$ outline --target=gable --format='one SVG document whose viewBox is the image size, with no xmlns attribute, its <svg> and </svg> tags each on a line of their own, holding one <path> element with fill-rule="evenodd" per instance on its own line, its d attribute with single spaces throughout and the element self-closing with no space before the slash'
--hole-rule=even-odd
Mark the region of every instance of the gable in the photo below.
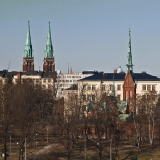
<svg viewBox="0 0 160 160">
<path fill-rule="evenodd" d="M 134 81 L 132 76 L 129 70 L 126 77 L 127 78 L 125 78 L 123 87 L 128 87 L 126 88 L 130 87 L 128 88 L 132 87 L 135 87 Z"/>
<path fill-rule="evenodd" d="M 107 105 L 110 109 L 111 109 L 114 114 L 118 115 L 119 113 L 119 112 L 114 103 L 113 104 L 113 100 L 112 102 L 109 97 L 108 97 L 106 93 L 104 93 L 101 100 L 99 102 L 94 108 L 93 111 L 93 113 L 96 113 L 100 107 L 104 104 L 105 101 Z"/>
</svg>

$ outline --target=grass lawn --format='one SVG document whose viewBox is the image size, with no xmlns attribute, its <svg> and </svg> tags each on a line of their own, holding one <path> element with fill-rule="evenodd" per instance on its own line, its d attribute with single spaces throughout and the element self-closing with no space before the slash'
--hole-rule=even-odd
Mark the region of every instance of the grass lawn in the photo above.
<svg viewBox="0 0 160 160">
<path fill-rule="evenodd" d="M 149 144 L 141 145 L 143 146 L 139 149 L 131 144 L 131 142 L 127 141 L 120 141 L 119 149 L 118 151 L 118 155 L 116 156 L 114 151 L 114 147 L 112 147 L 112 160 L 133 160 L 137 157 L 138 160 L 160 160 L 160 145 L 159 143 L 155 144 L 152 148 Z M 27 149 L 27 158 L 32 157 L 36 154 L 37 159 L 35 160 L 66 160 L 67 158 L 67 153 L 63 145 L 56 143 L 51 143 L 47 145 L 46 142 L 44 142 L 38 144 L 37 148 L 34 146 L 28 146 Z M 84 160 L 84 143 L 81 143 L 77 148 L 75 145 L 75 147 L 72 151 L 70 160 Z M 96 145 L 94 146 L 89 145 L 91 144 L 87 144 L 86 155 L 86 159 L 89 160 L 98 160 L 98 148 Z M 103 146 L 104 151 L 102 153 L 102 160 L 109 160 L 109 144 L 105 145 L 107 146 Z M 17 160 L 18 158 L 18 148 L 15 144 L 12 147 L 12 152 L 11 159 L 13 160 Z M 2 160 L 5 158 L 0 157 L 0 160 Z M 2 147 L 1 144 L 0 147 Z M 9 154 L 9 149 L 8 152 Z"/>
</svg>

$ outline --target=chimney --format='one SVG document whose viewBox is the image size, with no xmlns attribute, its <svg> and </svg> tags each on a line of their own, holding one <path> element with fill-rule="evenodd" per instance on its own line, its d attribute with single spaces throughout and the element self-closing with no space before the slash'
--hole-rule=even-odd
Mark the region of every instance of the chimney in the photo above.
<svg viewBox="0 0 160 160">
<path fill-rule="evenodd" d="M 142 75 L 145 75 L 147 73 L 144 71 L 142 71 Z"/>
<path fill-rule="evenodd" d="M 114 68 L 113 73 L 117 73 L 117 69 L 115 69 Z"/>
<path fill-rule="evenodd" d="M 21 83 L 21 72 L 18 72 L 17 75 L 17 82 Z"/>
</svg>

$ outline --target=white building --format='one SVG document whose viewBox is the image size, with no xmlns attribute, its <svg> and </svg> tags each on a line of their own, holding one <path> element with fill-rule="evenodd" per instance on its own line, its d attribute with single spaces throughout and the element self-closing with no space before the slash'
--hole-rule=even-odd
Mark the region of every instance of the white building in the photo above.
<svg viewBox="0 0 160 160">
<path fill-rule="evenodd" d="M 73 85 L 77 85 L 77 81 L 84 78 L 91 76 L 96 73 L 98 73 L 97 71 L 91 70 L 89 71 L 85 71 L 78 73 L 74 73 L 70 72 L 70 74 L 63 74 L 59 71 L 57 71 L 57 80 L 56 84 L 57 90 L 57 97 L 63 97 L 64 95 L 63 91 L 73 86 Z"/>
</svg>

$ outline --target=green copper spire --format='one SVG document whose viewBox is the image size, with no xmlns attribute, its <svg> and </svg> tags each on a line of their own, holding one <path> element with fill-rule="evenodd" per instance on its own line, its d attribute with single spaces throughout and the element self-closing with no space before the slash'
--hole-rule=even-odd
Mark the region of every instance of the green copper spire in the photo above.
<svg viewBox="0 0 160 160">
<path fill-rule="evenodd" d="M 27 58 L 33 58 L 33 53 L 31 41 L 30 28 L 30 24 L 28 20 L 28 28 L 26 41 L 24 53 L 24 57 Z"/>
<path fill-rule="evenodd" d="M 127 69 L 133 72 L 133 68 L 132 59 L 131 44 L 131 32 L 129 28 L 129 37 L 128 50 L 128 64 L 126 66 L 129 68 Z"/>
<path fill-rule="evenodd" d="M 44 57 L 47 58 L 53 58 L 53 48 L 51 36 L 50 21 L 49 23 L 49 27 L 47 39 L 46 50 L 44 52 Z"/>
</svg>

